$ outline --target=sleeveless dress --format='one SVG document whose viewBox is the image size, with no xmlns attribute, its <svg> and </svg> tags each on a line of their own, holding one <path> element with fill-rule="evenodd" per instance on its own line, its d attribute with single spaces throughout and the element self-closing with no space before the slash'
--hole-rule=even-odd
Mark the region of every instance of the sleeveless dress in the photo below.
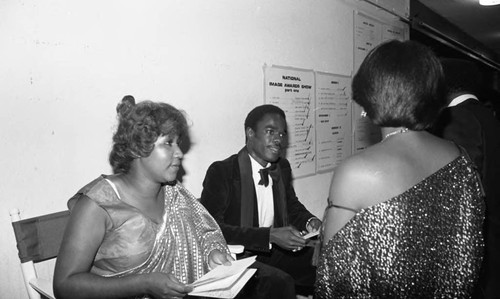
<svg viewBox="0 0 500 299">
<path fill-rule="evenodd" d="M 318 262 L 317 277 L 315 287 L 315 298 L 465 298 L 470 297 L 477 281 L 483 254 L 483 238 L 482 231 L 485 207 L 481 183 L 471 161 L 463 154 L 403 193 L 386 201 L 361 210 L 322 247 Z"/>
<path fill-rule="evenodd" d="M 119 277 L 134 274 L 156 272 L 173 273 L 182 283 L 192 283 L 208 271 L 208 256 L 211 251 L 216 249 L 229 254 L 225 240 L 217 223 L 196 198 L 179 183 L 164 186 L 165 209 L 161 223 L 157 223 L 136 208 L 122 201 L 112 183 L 101 176 L 82 188 L 67 204 L 71 208 L 77 199 L 84 195 L 91 199 L 108 214 L 111 224 L 107 229 L 103 240 L 97 252 L 91 272 L 106 277 Z"/>
</svg>

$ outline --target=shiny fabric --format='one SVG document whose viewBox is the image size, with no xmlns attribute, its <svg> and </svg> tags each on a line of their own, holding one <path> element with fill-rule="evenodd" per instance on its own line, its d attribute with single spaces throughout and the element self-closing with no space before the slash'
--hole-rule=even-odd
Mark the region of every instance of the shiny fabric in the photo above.
<svg viewBox="0 0 500 299">
<path fill-rule="evenodd" d="M 122 276 L 139 273 L 161 272 L 174 274 L 182 283 L 191 283 L 200 277 L 208 271 L 208 254 L 215 249 L 228 253 L 226 243 L 216 222 L 194 196 L 187 191 L 180 183 L 164 186 L 165 200 L 165 209 L 162 223 L 156 223 L 136 208 L 120 200 L 108 181 L 102 177 L 92 182 L 93 186 L 83 188 L 84 194 L 106 211 L 112 224 L 107 230 L 103 241 L 97 253 L 91 272 L 107 277 Z"/>
<path fill-rule="evenodd" d="M 461 156 L 403 193 L 384 202 L 361 210 L 340 230 L 323 247 L 319 257 L 315 294 L 317 298 L 466 298 L 470 296 L 476 283 L 483 254 L 483 244 L 482 227 L 484 219 L 484 205 L 482 189 L 477 174 L 468 158 Z"/>
</svg>

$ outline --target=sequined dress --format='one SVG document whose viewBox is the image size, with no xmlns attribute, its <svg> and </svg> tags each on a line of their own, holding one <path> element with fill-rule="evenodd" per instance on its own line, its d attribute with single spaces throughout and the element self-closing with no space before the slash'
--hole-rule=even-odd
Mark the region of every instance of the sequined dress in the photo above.
<svg viewBox="0 0 500 299">
<path fill-rule="evenodd" d="M 219 227 L 215 221 L 198 200 L 179 183 L 163 187 L 165 202 L 165 209 L 162 222 L 157 223 L 137 209 L 121 200 L 113 184 L 102 176 L 85 186 L 70 202 L 69 207 L 73 205 L 72 200 L 80 196 L 85 195 L 100 206 L 107 213 L 112 224 L 106 231 L 104 239 L 97 252 L 91 272 L 103 276 L 124 276 L 132 274 L 156 272 L 173 273 L 182 283 L 191 283 L 200 277 L 208 271 L 208 254 L 215 249 L 228 253 L 227 246 Z"/>
<path fill-rule="evenodd" d="M 484 219 L 484 204 L 481 185 L 470 161 L 466 156 L 460 156 L 436 172 L 403 193 L 384 202 L 361 210 L 322 247 L 318 263 L 315 298 L 466 298 L 470 296 L 476 283 L 483 254 L 483 244 L 482 227 Z"/>
</svg>

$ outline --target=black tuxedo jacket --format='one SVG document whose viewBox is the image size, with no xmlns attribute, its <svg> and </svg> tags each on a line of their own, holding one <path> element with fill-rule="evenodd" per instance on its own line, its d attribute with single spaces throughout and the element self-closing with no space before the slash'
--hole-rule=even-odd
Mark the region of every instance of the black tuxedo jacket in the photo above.
<svg viewBox="0 0 500 299">
<path fill-rule="evenodd" d="M 203 185 L 203 189 L 200 201 L 207 209 L 219 224 L 228 244 L 239 244 L 245 246 L 245 250 L 263 252 L 269 252 L 269 242 L 270 228 L 259 228 L 257 203 L 251 169 L 251 162 L 245 147 L 240 152 L 222 161 L 214 162 L 208 169 Z M 293 226 L 299 230 L 304 230 L 306 223 L 313 215 L 299 202 L 292 185 L 292 176 L 289 162 L 281 157 L 276 164 L 280 173 L 279 182 L 273 182 L 274 207 L 274 227 Z"/>
<path fill-rule="evenodd" d="M 464 147 L 478 168 L 486 195 L 486 224 L 485 229 L 486 253 L 480 282 L 484 293 L 484 298 L 500 298 L 500 252 L 500 124 L 489 109 L 475 99 L 469 99 L 457 105 L 445 108 L 439 117 L 432 131 L 436 135 L 452 141 Z"/>
<path fill-rule="evenodd" d="M 488 160 L 500 160 L 500 125 L 490 110 L 475 99 L 469 99 L 455 106 L 445 108 L 440 115 L 433 129 L 435 134 L 446 139 L 451 140 L 465 148 L 476 165 L 483 179 L 490 177 L 489 166 Z"/>
</svg>

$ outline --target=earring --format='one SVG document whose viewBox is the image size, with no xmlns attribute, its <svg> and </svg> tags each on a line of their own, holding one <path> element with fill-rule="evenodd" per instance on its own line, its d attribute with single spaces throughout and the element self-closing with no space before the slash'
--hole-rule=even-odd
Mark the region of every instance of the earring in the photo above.
<svg viewBox="0 0 500 299">
<path fill-rule="evenodd" d="M 360 115 L 362 117 L 366 117 L 367 115 L 367 113 L 363 110 Z"/>
</svg>

